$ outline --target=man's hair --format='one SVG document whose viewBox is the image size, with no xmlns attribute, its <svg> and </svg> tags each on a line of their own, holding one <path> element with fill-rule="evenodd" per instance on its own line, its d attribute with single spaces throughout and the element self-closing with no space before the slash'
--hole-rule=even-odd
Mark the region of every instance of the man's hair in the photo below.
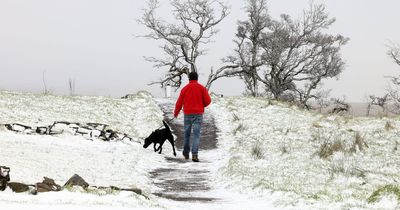
<svg viewBox="0 0 400 210">
<path fill-rule="evenodd" d="M 198 74 L 195 72 L 190 72 L 188 76 L 189 78 L 189 80 L 198 80 Z"/>
</svg>

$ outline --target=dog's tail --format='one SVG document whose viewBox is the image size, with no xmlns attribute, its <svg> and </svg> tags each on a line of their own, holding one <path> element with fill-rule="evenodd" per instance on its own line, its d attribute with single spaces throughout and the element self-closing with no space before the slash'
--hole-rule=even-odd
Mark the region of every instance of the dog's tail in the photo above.
<svg viewBox="0 0 400 210">
<path fill-rule="evenodd" d="M 167 130 L 171 131 L 170 127 L 168 126 L 167 122 L 165 122 L 164 120 L 162 121 Z"/>
</svg>

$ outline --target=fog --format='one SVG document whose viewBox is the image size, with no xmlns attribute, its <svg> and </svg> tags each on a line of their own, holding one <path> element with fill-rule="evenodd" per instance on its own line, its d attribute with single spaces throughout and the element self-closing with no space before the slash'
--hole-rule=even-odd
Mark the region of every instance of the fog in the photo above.
<svg viewBox="0 0 400 210">
<path fill-rule="evenodd" d="M 118 97 L 141 90 L 147 90 L 159 97 L 163 94 L 159 86 L 148 86 L 149 82 L 156 81 L 164 75 L 164 69 L 156 70 L 151 63 L 145 61 L 143 56 L 163 56 L 162 52 L 159 48 L 160 42 L 138 37 L 149 31 L 137 22 L 146 4 L 145 0 L 34 0 L 0 0 L 0 89 L 40 93 L 44 91 L 44 81 L 51 92 L 57 94 L 69 94 L 68 80 L 75 80 L 75 93 L 82 95 L 101 95 Z M 386 54 L 388 44 L 392 42 L 400 42 L 400 30 L 397 23 L 400 18 L 398 11 L 400 2 L 396 0 L 377 1 L 371 0 L 321 0 L 314 3 L 325 2 L 328 13 L 338 21 L 329 29 L 330 33 L 341 34 L 351 39 L 341 52 L 347 64 L 345 70 L 338 80 L 325 81 L 325 89 L 332 89 L 332 96 L 339 97 L 345 96 L 348 101 L 363 102 L 368 94 L 382 94 L 388 83 L 384 76 L 400 74 L 400 67 L 394 64 Z M 221 31 L 213 38 L 213 42 L 207 46 L 208 54 L 199 59 L 200 82 L 204 83 L 212 67 L 217 68 L 221 63 L 220 59 L 229 54 L 234 46 L 233 42 L 237 21 L 245 19 L 244 2 L 230 0 L 231 13 L 217 28 Z M 298 18 L 303 10 L 309 6 L 309 0 L 269 0 L 268 4 L 270 14 L 276 19 L 282 12 Z M 214 84 L 211 91 L 227 95 L 241 95 L 244 89 L 241 81 L 234 79 L 221 79 Z M 168 17 L 167 1 L 163 0 L 160 15 Z"/>
</svg>

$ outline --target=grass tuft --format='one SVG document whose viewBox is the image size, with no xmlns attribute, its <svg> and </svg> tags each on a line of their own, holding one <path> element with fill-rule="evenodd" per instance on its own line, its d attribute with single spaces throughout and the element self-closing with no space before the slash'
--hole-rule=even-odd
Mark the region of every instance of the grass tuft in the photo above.
<svg viewBox="0 0 400 210">
<path fill-rule="evenodd" d="M 235 112 L 234 114 L 233 112 L 233 121 L 236 122 L 234 121 L 239 121 L 240 119 Z"/>
<path fill-rule="evenodd" d="M 288 154 L 290 150 L 288 145 L 284 144 L 283 143 L 280 147 L 281 154 L 283 155 L 284 154 Z"/>
<path fill-rule="evenodd" d="M 251 154 L 255 159 L 260 160 L 258 159 L 263 159 L 264 157 L 264 152 L 263 150 L 260 142 L 256 142 L 252 147 L 251 152 Z"/>
<path fill-rule="evenodd" d="M 337 140 L 333 143 L 325 142 L 321 145 L 319 150 L 318 152 L 318 156 L 321 158 L 327 159 L 331 156 L 336 152 L 340 151 L 344 152 L 345 150 L 345 148 L 342 142 L 343 141 Z"/>
<path fill-rule="evenodd" d="M 386 131 L 389 131 L 394 129 L 395 128 L 392 124 L 392 123 L 388 121 L 385 123 L 385 127 L 384 127 Z"/>
<path fill-rule="evenodd" d="M 235 128 L 233 132 L 234 136 L 235 135 L 239 132 L 241 132 L 245 130 L 245 126 L 244 128 L 243 124 L 239 124 L 238 127 Z"/>
<path fill-rule="evenodd" d="M 366 149 L 364 148 L 369 148 L 367 143 L 365 142 L 365 138 L 361 136 L 362 135 L 358 132 L 356 132 L 354 141 L 352 146 L 350 150 L 353 153 L 357 152 L 357 148 L 359 151 L 363 151 Z"/>
<path fill-rule="evenodd" d="M 400 187 L 395 185 L 386 185 L 383 187 L 379 188 L 373 192 L 371 196 L 367 199 L 368 203 L 372 203 L 376 202 L 385 194 L 393 194 L 398 198 L 396 199 L 400 201 Z"/>
</svg>

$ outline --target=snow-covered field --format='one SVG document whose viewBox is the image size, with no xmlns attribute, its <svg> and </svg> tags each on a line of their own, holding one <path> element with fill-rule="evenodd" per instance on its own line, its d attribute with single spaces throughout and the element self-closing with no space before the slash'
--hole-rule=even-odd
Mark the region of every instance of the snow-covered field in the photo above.
<svg viewBox="0 0 400 210">
<path fill-rule="evenodd" d="M 113 129 L 127 134 L 133 137 L 133 141 L 106 142 L 99 140 L 90 141 L 83 137 L 69 134 L 62 134 L 57 136 L 20 134 L 5 130 L 4 126 L 1 126 L 0 137 L 0 164 L 11 168 L 11 181 L 33 184 L 42 181 L 44 176 L 53 178 L 57 184 L 63 185 L 73 174 L 78 174 L 86 180 L 90 185 L 101 186 L 114 186 L 128 188 L 139 188 L 143 190 L 145 195 L 150 197 L 151 181 L 148 177 L 148 172 L 163 163 L 164 159 L 150 150 L 144 150 L 140 142 L 153 130 L 162 125 L 163 114 L 150 96 L 142 91 L 128 99 L 115 99 L 104 97 L 84 97 L 78 96 L 70 97 L 46 95 L 38 95 L 0 91 L 0 123 L 19 123 L 31 126 L 40 126 L 49 125 L 56 121 L 65 121 L 83 123 L 94 122 L 108 124 Z M 105 207 L 109 206 L 120 207 L 158 207 L 158 203 L 151 199 L 147 199 L 134 193 L 121 192 L 109 193 L 100 196 L 96 194 L 64 191 L 60 192 L 43 193 L 36 196 L 13 193 L 9 191 L 0 192 L 0 206 L 7 206 L 9 210 L 13 205 L 23 205 L 27 204 L 35 206 L 39 209 L 44 205 L 56 205 L 61 206 L 76 205 L 75 209 L 80 206 L 100 206 Z"/>
<path fill-rule="evenodd" d="M 398 118 L 360 118 L 320 115 L 261 98 L 230 97 L 226 98 L 213 98 L 213 103 L 206 111 L 211 112 L 219 129 L 218 149 L 200 153 L 202 159 L 207 160 L 201 167 L 210 171 L 214 188 L 206 196 L 219 198 L 215 203 L 193 203 L 177 202 L 159 198 L 151 194 L 155 189 L 148 173 L 156 168 L 168 166 L 163 156 L 171 156 L 171 150 L 168 144 L 161 156 L 150 149 L 143 149 L 140 142 L 155 129 L 161 126 L 163 114 L 153 98 L 145 92 L 140 92 L 127 99 L 117 99 L 101 97 L 35 95 L 31 94 L 0 91 L 0 124 L 17 123 L 33 126 L 49 125 L 56 121 L 66 121 L 84 123 L 94 122 L 108 124 L 113 129 L 133 136 L 133 141 L 104 142 L 96 139 L 90 141 L 83 137 L 66 134 L 51 136 L 17 134 L 0 127 L 0 164 L 11 167 L 11 180 L 31 184 L 42 181 L 43 176 L 51 177 L 61 186 L 74 174 L 80 174 L 90 185 L 103 186 L 133 187 L 142 189 L 145 196 L 127 192 L 90 193 L 64 190 L 60 192 L 41 193 L 35 196 L 26 194 L 17 194 L 7 190 L 0 193 L 0 208 L 8 209 L 175 209 L 276 209 L 318 209 L 397 209 L 399 192 L 397 187 L 400 180 L 399 132 L 400 122 Z M 367 201 L 378 188 L 383 192 L 393 192 L 375 196 L 376 202 Z M 185 163 L 181 167 L 196 167 L 196 163 Z"/>
<path fill-rule="evenodd" d="M 394 190 L 383 190 L 385 186 L 390 185 L 399 186 L 400 178 L 399 132 L 400 124 L 399 118 L 359 118 L 323 115 L 316 114 L 265 99 L 257 98 L 232 97 L 215 99 L 212 108 L 218 126 L 221 131 L 219 140 L 221 153 L 226 158 L 220 170 L 220 180 L 226 182 L 230 187 L 239 191 L 258 195 L 267 199 L 273 196 L 275 205 L 291 209 L 393 209 L 398 208 L 399 187 Z M 376 197 L 378 201 L 369 203 L 368 199 L 378 188 L 383 191 L 382 195 Z M 384 192 L 395 191 L 391 193 Z"/>
</svg>

